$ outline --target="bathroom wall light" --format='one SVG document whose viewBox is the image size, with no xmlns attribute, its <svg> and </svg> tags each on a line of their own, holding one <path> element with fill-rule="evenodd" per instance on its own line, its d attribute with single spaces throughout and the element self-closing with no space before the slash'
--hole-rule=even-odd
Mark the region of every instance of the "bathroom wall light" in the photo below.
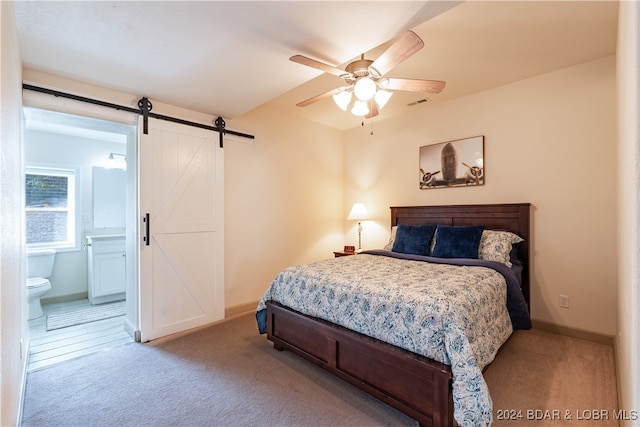
<svg viewBox="0 0 640 427">
<path fill-rule="evenodd" d="M 126 169 L 126 155 L 112 152 L 109 155 L 106 162 L 105 167 L 110 169 L 113 168 Z M 118 161 L 114 156 L 118 156 L 122 157 L 122 161 Z"/>
</svg>

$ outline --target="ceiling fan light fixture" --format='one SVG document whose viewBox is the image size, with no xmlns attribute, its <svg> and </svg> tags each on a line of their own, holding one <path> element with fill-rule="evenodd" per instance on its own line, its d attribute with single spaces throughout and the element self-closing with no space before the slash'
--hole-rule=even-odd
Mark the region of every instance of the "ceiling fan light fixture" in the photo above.
<svg viewBox="0 0 640 427">
<path fill-rule="evenodd" d="M 376 92 L 376 84 L 371 78 L 367 77 L 360 77 L 355 83 L 354 88 L 354 92 L 357 98 L 361 101 L 367 101 L 373 98 Z"/>
<path fill-rule="evenodd" d="M 352 96 L 351 92 L 346 90 L 343 90 L 333 95 L 333 99 L 337 106 L 344 111 L 347 111 L 350 101 L 351 103 Z"/>
<path fill-rule="evenodd" d="M 364 118 L 372 118 L 377 116 L 396 90 L 423 93 L 440 93 L 446 85 L 444 81 L 384 77 L 397 66 L 424 47 L 424 43 L 420 37 L 412 31 L 407 31 L 391 44 L 375 61 L 364 58 L 364 54 L 347 64 L 343 69 L 300 55 L 295 55 L 290 58 L 291 61 L 314 68 L 323 72 L 342 78 L 347 85 L 326 92 L 296 104 L 301 107 L 309 105 L 332 96 L 337 106 L 342 110 Z M 423 101 L 419 101 L 409 105 L 416 104 Z"/>
<path fill-rule="evenodd" d="M 351 113 L 357 116 L 364 116 L 369 113 L 369 109 L 366 102 L 360 100 L 356 100 L 353 107 L 351 111 Z"/>
<path fill-rule="evenodd" d="M 393 92 L 385 90 L 378 90 L 375 95 L 374 99 L 377 105 L 380 110 L 384 107 L 391 97 L 393 93 Z"/>
</svg>

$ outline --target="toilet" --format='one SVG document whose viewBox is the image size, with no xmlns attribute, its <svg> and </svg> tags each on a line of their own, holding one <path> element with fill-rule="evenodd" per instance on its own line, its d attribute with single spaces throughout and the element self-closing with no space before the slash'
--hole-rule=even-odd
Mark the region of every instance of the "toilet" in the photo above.
<svg viewBox="0 0 640 427">
<path fill-rule="evenodd" d="M 33 250 L 27 251 L 27 301 L 28 305 L 27 310 L 29 320 L 41 317 L 44 313 L 41 304 L 40 298 L 44 295 L 52 288 L 48 278 L 52 275 L 56 251 L 52 249 L 44 249 L 42 250 Z"/>
</svg>

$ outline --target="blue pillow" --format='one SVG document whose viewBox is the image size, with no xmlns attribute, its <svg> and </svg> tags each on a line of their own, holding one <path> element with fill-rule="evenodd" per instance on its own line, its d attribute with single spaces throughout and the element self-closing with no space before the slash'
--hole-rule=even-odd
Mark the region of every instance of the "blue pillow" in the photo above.
<svg viewBox="0 0 640 427">
<path fill-rule="evenodd" d="M 430 256 L 444 258 L 465 258 L 478 259 L 478 249 L 485 226 L 453 226 L 437 225 L 436 238 L 434 250 Z"/>
<path fill-rule="evenodd" d="M 436 229 L 436 225 L 411 225 L 399 224 L 397 228 L 396 235 L 393 245 L 392 251 L 402 253 L 428 256 L 430 254 L 431 242 Z"/>
</svg>

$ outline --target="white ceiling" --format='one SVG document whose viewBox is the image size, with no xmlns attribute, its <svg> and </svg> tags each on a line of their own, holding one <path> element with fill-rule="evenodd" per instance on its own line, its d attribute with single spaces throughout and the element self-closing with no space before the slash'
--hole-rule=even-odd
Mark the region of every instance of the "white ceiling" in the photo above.
<svg viewBox="0 0 640 427">
<path fill-rule="evenodd" d="M 617 25 L 617 2 L 571 1 L 562 2 L 542 1 L 453 2 L 383 1 L 253 1 L 114 1 L 16 1 L 15 8 L 21 54 L 24 67 L 122 91 L 231 120 L 265 103 L 291 114 L 341 129 L 360 125 L 360 119 L 337 108 L 329 98 L 307 107 L 296 107 L 295 103 L 343 85 L 342 79 L 290 61 L 289 56 L 301 54 L 341 68 L 364 52 L 367 59 L 375 59 L 398 35 L 411 28 L 426 42 L 424 48 L 390 72 L 387 76 L 448 81 L 442 94 L 427 96 L 430 102 L 438 102 L 466 95 L 615 53 Z M 408 92 L 396 92 L 379 116 L 383 119 L 425 105 L 406 106 L 426 96 Z"/>
</svg>

